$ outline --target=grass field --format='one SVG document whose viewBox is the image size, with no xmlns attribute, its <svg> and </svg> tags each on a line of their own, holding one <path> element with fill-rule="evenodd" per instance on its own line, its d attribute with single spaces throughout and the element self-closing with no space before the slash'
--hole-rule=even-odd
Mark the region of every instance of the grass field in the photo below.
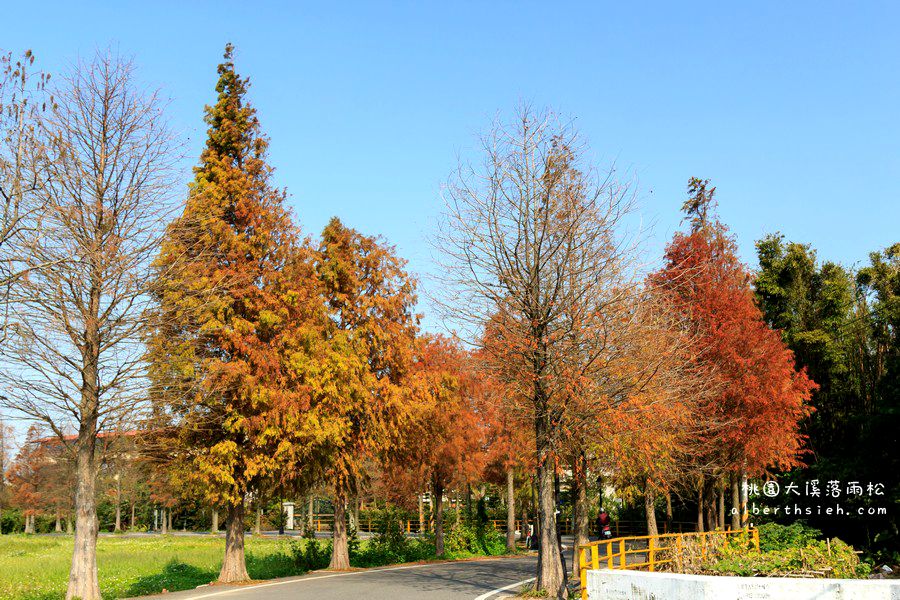
<svg viewBox="0 0 900 600">
<path fill-rule="evenodd" d="M 104 599 L 108 599 L 187 589 L 212 581 L 217 577 L 224 550 L 224 538 L 192 536 L 117 537 L 100 537 L 98 548 L 99 582 Z M 64 597 L 71 558 L 73 539 L 69 536 L 42 536 L 2 535 L 0 539 L 0 598 L 7 600 L 56 600 Z M 266 579 L 297 574 L 299 570 L 291 556 L 288 541 L 248 536 L 246 546 L 248 571 L 252 579 Z"/>
</svg>

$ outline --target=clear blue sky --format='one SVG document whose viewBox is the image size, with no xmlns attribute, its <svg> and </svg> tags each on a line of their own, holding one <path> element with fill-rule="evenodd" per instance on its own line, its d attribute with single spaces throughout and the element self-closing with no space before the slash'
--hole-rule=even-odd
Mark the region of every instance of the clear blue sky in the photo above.
<svg viewBox="0 0 900 600">
<path fill-rule="evenodd" d="M 17 2 L 3 8 L 0 43 L 7 50 L 34 49 L 42 65 L 53 72 L 75 57 L 109 45 L 134 56 L 144 78 L 172 95 L 172 121 L 190 137 L 190 162 L 195 161 L 203 140 L 202 106 L 214 99 L 215 68 L 227 40 L 236 44 L 238 69 L 252 78 L 252 97 L 268 135 L 278 184 L 288 188 L 293 207 L 306 232 L 317 233 L 333 213 L 364 232 L 384 234 L 420 273 L 431 268 L 425 235 L 440 207 L 439 191 L 460 154 L 470 153 L 475 137 L 498 112 L 509 113 L 523 99 L 574 116 L 601 163 L 612 161 L 637 175 L 642 218 L 657 223 L 648 247 L 657 254 L 679 224 L 679 210 L 689 176 L 710 177 L 718 188 L 721 215 L 737 236 L 744 259 L 755 266 L 753 242 L 767 232 L 782 231 L 789 239 L 811 243 L 821 256 L 850 265 L 865 260 L 868 252 L 900 240 L 900 3 L 894 2 L 614 2 L 439 2 L 323 3 L 296 7 L 294 3 L 180 2 Z"/>
</svg>

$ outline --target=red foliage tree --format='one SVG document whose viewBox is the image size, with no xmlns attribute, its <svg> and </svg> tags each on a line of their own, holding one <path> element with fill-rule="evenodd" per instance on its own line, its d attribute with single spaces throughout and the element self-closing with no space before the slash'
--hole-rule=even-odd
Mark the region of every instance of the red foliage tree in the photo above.
<svg viewBox="0 0 900 600">
<path fill-rule="evenodd" d="M 480 395 L 484 393 L 483 383 L 473 374 L 469 354 L 448 338 L 438 335 L 419 339 L 418 352 L 406 384 L 410 400 L 411 414 L 398 433 L 399 442 L 391 456 L 386 475 L 397 489 L 418 493 L 423 483 L 428 482 L 432 496 L 437 556 L 443 555 L 444 547 L 442 502 L 445 490 L 455 483 L 465 484 L 480 476 L 484 463 L 484 441 L 485 427 L 478 410 Z"/>
<path fill-rule="evenodd" d="M 737 473 L 759 475 L 774 467 L 783 469 L 799 464 L 804 442 L 798 423 L 813 410 L 808 403 L 815 386 L 804 370 L 796 370 L 792 352 L 786 347 L 778 333 L 767 326 L 753 298 L 750 273 L 738 258 L 735 241 L 714 214 L 714 188 L 709 188 L 707 181 L 692 179 L 689 186 L 690 198 L 683 206 L 692 223 L 690 232 L 677 234 L 666 250 L 664 268 L 650 278 L 651 285 L 665 293 L 676 310 L 682 314 L 696 339 L 695 362 L 699 365 L 711 365 L 723 385 L 703 404 L 703 416 L 710 424 L 703 436 L 703 453 L 696 457 L 701 469 L 700 501 L 702 512 L 703 496 L 714 492 L 714 480 Z M 714 511 L 707 511 L 707 526 L 715 526 Z"/>
</svg>

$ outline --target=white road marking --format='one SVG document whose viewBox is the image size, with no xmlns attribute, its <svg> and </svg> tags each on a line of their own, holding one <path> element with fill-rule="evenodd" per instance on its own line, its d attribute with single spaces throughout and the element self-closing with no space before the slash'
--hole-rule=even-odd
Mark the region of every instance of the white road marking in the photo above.
<svg viewBox="0 0 900 600">
<path fill-rule="evenodd" d="M 399 570 L 419 568 L 427 566 L 434 566 L 431 564 L 419 564 L 387 568 L 369 569 L 360 571 L 340 573 L 286 580 L 238 587 L 231 589 L 193 596 L 188 597 L 187 600 L 195 600 L 245 591 L 250 591 L 262 588 L 270 587 L 289 584 L 295 584 L 323 579 L 348 576 L 359 575 L 367 573 Z"/>
<path fill-rule="evenodd" d="M 491 597 L 501 592 L 516 588 L 532 581 L 536 578 L 533 577 L 528 579 L 524 580 L 502 587 L 493 590 L 479 596 L 474 600 L 486 600 Z"/>
<path fill-rule="evenodd" d="M 431 566 L 443 563 L 422 563 L 424 564 L 407 565 L 383 568 L 373 568 L 351 572 L 334 573 L 325 575 L 299 578 L 251 585 L 186 597 L 185 600 L 197 600 L 229 594 L 288 584 L 296 584 L 323 579 L 350 576 L 389 571 L 413 569 Z M 480 596 L 475 600 L 483 600 L 497 593 L 528 582 L 535 578 L 531 578 L 502 588 L 496 589 L 485 595 Z M 483 561 L 458 561 L 462 562 L 481 562 Z M 490 562 L 490 559 L 483 562 Z"/>
</svg>

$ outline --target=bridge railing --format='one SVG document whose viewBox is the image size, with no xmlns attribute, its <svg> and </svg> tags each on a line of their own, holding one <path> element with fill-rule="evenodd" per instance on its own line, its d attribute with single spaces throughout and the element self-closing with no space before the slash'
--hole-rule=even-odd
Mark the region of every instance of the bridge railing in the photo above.
<svg viewBox="0 0 900 600">
<path fill-rule="evenodd" d="M 655 535 L 623 537 L 597 541 L 582 545 L 576 549 L 580 568 L 580 580 L 583 600 L 587 600 L 587 571 L 593 569 L 630 569 L 656 571 L 660 566 L 678 561 L 683 558 L 687 547 L 699 552 L 699 559 L 705 559 L 713 546 L 719 540 L 725 541 L 730 537 L 746 536 L 744 538 L 758 553 L 760 549 L 759 531 L 748 527 L 744 529 L 681 533 L 666 533 Z"/>
</svg>

